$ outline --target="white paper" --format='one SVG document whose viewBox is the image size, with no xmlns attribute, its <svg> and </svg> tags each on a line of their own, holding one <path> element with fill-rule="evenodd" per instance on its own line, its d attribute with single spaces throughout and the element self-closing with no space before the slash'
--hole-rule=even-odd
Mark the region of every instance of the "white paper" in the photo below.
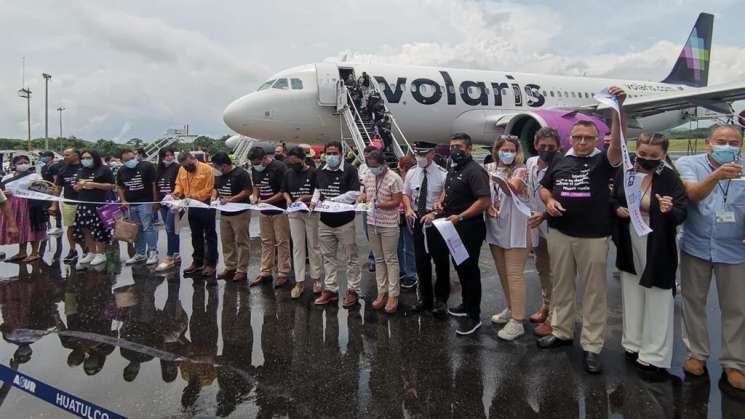
<svg viewBox="0 0 745 419">
<path fill-rule="evenodd" d="M 641 200 L 641 192 L 640 188 L 641 178 L 637 178 L 635 168 L 631 162 L 625 138 L 622 129 L 620 131 L 620 142 L 624 174 L 624 184 L 626 200 L 631 222 L 638 236 L 642 237 L 648 234 L 652 231 L 642 217 L 640 208 Z M 611 107 L 617 114 L 620 121 L 620 107 L 615 96 L 610 95 L 607 88 L 595 95 L 596 100 Z"/>
<path fill-rule="evenodd" d="M 499 174 L 492 175 L 492 180 L 498 183 L 504 183 L 507 188 L 510 192 L 510 196 L 513 203 L 516 209 L 527 217 L 531 216 L 532 212 L 531 208 L 516 196 L 514 192 L 510 186 L 506 178 Z"/>
<path fill-rule="evenodd" d="M 446 244 L 452 257 L 456 265 L 462 264 L 469 256 L 467 251 L 453 223 L 443 218 L 434 220 L 432 224 L 437 228 Z"/>
<path fill-rule="evenodd" d="M 288 213 L 298 212 L 309 211 L 308 207 L 305 203 L 301 202 L 292 202 L 288 207 L 286 211 Z"/>
</svg>

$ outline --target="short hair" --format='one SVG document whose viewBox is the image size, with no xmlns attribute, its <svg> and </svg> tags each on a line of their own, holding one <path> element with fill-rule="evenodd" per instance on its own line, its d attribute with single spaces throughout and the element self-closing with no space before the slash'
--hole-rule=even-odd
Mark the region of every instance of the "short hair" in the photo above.
<svg viewBox="0 0 745 419">
<path fill-rule="evenodd" d="M 472 145 L 472 141 L 471 136 L 466 133 L 460 132 L 454 134 L 450 137 L 450 141 L 458 140 L 462 140 L 467 146 L 471 146 Z"/>
<path fill-rule="evenodd" d="M 81 152 L 81 156 L 86 153 L 90 154 L 93 160 L 93 165 L 92 169 L 96 170 L 97 169 L 102 165 L 102 159 L 99 153 L 96 151 L 92 149 L 86 149 Z"/>
<path fill-rule="evenodd" d="M 141 154 L 145 156 L 147 156 L 148 155 L 145 150 L 146 149 L 139 147 L 141 148 L 136 148 L 135 151 L 137 154 Z"/>
<path fill-rule="evenodd" d="M 77 149 L 75 147 L 71 147 L 64 150 L 63 151 L 64 154 L 64 151 L 69 150 L 73 153 L 77 154 L 78 158 L 82 157 L 81 156 L 81 152 Z"/>
<path fill-rule="evenodd" d="M 561 141 L 560 136 L 557 130 L 551 127 L 541 127 L 536 133 L 534 137 L 534 143 L 537 143 L 540 139 L 549 138 L 553 138 L 557 144 L 560 149 L 561 145 Z"/>
<path fill-rule="evenodd" d="M 267 154 L 265 149 L 263 147 L 255 146 L 250 149 L 248 156 L 248 159 L 252 161 L 264 158 Z"/>
<path fill-rule="evenodd" d="M 131 153 L 136 154 L 134 153 L 136 152 L 131 149 L 123 149 L 120 153 L 120 158 L 123 158 L 124 154 L 129 153 Z"/>
<path fill-rule="evenodd" d="M 288 157 L 290 156 L 294 156 L 302 160 L 306 159 L 306 154 L 304 149 L 302 147 L 296 146 L 291 148 L 288 152 Z"/>
<path fill-rule="evenodd" d="M 579 126 L 586 127 L 590 127 L 594 128 L 598 136 L 600 135 L 600 131 L 599 128 L 593 121 L 584 119 L 583 120 L 579 120 L 574 124 L 572 128 Z"/>
<path fill-rule="evenodd" d="M 191 152 L 187 151 L 185 151 L 179 153 L 178 158 L 179 163 L 183 162 L 188 159 L 193 159 L 194 157 Z"/>
<path fill-rule="evenodd" d="M 230 165 L 233 163 L 232 162 L 229 156 L 224 152 L 218 152 L 212 157 L 212 161 L 214 164 L 221 165 Z"/>
<path fill-rule="evenodd" d="M 369 145 L 365 147 L 363 151 L 363 155 L 365 153 L 369 153 L 378 149 L 377 147 L 370 145 Z"/>
<path fill-rule="evenodd" d="M 386 163 L 384 154 L 381 150 L 377 149 L 374 149 L 376 150 L 370 152 L 369 156 L 367 159 L 368 161 L 372 161 L 385 165 L 385 162 Z"/>
<path fill-rule="evenodd" d="M 729 129 L 734 131 L 738 133 L 738 134 L 742 139 L 743 135 L 743 131 L 742 127 L 739 126 L 734 124 L 716 124 L 711 127 L 709 131 L 708 138 L 712 138 L 713 135 L 717 130 L 722 129 Z"/>
<path fill-rule="evenodd" d="M 54 153 L 51 151 L 42 151 L 42 152 L 38 154 L 43 157 L 54 157 Z"/>
<path fill-rule="evenodd" d="M 333 147 L 335 147 L 339 149 L 340 153 L 342 150 L 342 146 L 341 142 L 337 141 L 330 141 L 325 145 L 324 150 L 325 152 L 328 148 Z"/>
<path fill-rule="evenodd" d="M 26 154 L 17 154 L 13 156 L 12 162 L 14 165 L 21 159 L 25 159 L 30 162 L 30 156 Z"/>
</svg>

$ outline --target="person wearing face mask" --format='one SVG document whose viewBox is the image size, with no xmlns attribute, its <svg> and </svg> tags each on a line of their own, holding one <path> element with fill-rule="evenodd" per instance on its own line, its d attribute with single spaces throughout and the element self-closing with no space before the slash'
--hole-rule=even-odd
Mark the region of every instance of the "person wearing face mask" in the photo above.
<svg viewBox="0 0 745 419">
<path fill-rule="evenodd" d="M 469 335 L 476 332 L 481 326 L 480 314 L 481 294 L 481 272 L 478 265 L 479 256 L 486 234 L 486 230 L 483 215 L 490 203 L 489 174 L 471 157 L 472 145 L 471 137 L 465 133 L 457 133 L 452 136 L 450 142 L 450 155 L 451 165 L 447 175 L 443 192 L 434 205 L 433 211 L 423 217 L 424 224 L 431 224 L 435 217 L 446 217 L 454 226 L 468 254 L 468 258 L 455 266 L 462 288 L 462 304 L 447 309 L 449 314 L 460 319 L 456 334 L 461 335 Z"/>
<path fill-rule="evenodd" d="M 128 218 L 140 226 L 135 244 L 135 254 L 125 262 L 128 266 L 144 262 L 148 265 L 158 264 L 158 251 L 157 247 L 158 235 L 153 225 L 153 214 L 157 209 L 157 205 L 150 202 L 159 202 L 159 195 L 155 187 L 156 171 L 152 164 L 138 160 L 133 150 L 124 150 L 121 154 L 123 165 L 117 172 L 116 176 L 120 200 L 122 204 L 122 210 L 128 211 Z"/>
<path fill-rule="evenodd" d="M 306 211 L 288 213 L 288 217 L 293 245 L 292 249 L 295 284 L 291 292 L 291 298 L 296 299 L 304 293 L 306 256 L 309 260 L 310 276 L 314 294 L 319 294 L 322 290 L 321 277 L 322 273 L 321 256 L 318 234 L 319 213 L 311 213 Z M 295 203 L 303 203 L 308 205 L 316 189 L 316 170 L 308 166 L 306 162 L 306 153 L 302 147 L 294 147 L 289 150 L 286 161 L 289 169 L 286 173 L 282 183 L 281 190 L 288 205 Z"/>
<path fill-rule="evenodd" d="M 61 161 L 54 161 L 54 153 L 50 151 L 44 151 L 39 154 L 39 160 L 42 164 L 41 171 L 41 175 L 44 180 L 51 183 L 56 184 L 56 179 L 63 165 Z M 48 235 L 58 235 L 62 234 L 62 220 L 61 213 L 56 211 L 52 211 L 50 205 L 49 212 L 50 214 L 54 215 L 56 226 L 48 231 Z"/>
<path fill-rule="evenodd" d="M 347 294 L 342 304 L 346 308 L 351 308 L 358 304 L 361 279 L 359 258 L 356 241 L 355 214 L 354 210 L 345 212 L 331 213 L 324 212 L 320 214 L 318 233 L 325 274 L 325 287 L 320 296 L 315 301 L 315 305 L 327 305 L 338 300 L 339 285 L 338 280 L 338 274 L 341 269 L 346 269 L 346 277 L 348 281 Z M 324 201 L 354 204 L 360 193 L 360 185 L 357 171 L 352 165 L 344 163 L 342 159 L 342 144 L 336 140 L 326 144 L 325 151 L 326 164 L 317 174 L 317 186 L 309 206 L 312 211 L 320 201 Z M 346 256 L 346 264 L 341 265 L 337 255 L 342 248 Z"/>
<path fill-rule="evenodd" d="M 165 272 L 175 267 L 180 261 L 180 237 L 176 230 L 175 225 L 176 217 L 180 217 L 184 214 L 182 212 L 174 213 L 171 209 L 164 205 L 158 205 L 166 234 L 167 238 L 167 252 L 166 257 L 155 269 L 156 272 Z M 164 148 L 160 150 L 155 183 L 157 191 L 157 197 L 156 201 L 162 201 L 164 197 L 171 194 L 174 190 L 176 179 L 180 166 L 176 160 L 173 148 Z"/>
<path fill-rule="evenodd" d="M 222 245 L 225 270 L 216 277 L 219 279 L 237 281 L 246 281 L 249 262 L 250 238 L 249 228 L 251 213 L 249 209 L 235 212 L 228 212 L 220 211 L 220 234 Z M 253 184 L 248 172 L 241 168 L 234 166 L 227 153 L 220 152 L 213 156 L 212 163 L 220 175 L 215 177 L 215 188 L 212 194 L 212 201 L 219 200 L 221 204 L 234 203 L 248 203 L 253 192 Z"/>
<path fill-rule="evenodd" d="M 363 162 L 358 166 L 357 170 L 359 178 L 360 185 L 364 185 L 364 180 L 369 172 L 366 161 L 372 151 L 378 150 L 375 146 L 367 145 L 363 150 Z M 367 258 L 369 272 L 375 272 L 375 260 L 371 249 L 368 254 L 368 260 Z M 369 240 L 369 234 L 367 224 L 367 213 L 363 211 L 362 215 L 363 219 L 362 221 L 364 234 L 366 239 Z"/>
<path fill-rule="evenodd" d="M 274 288 L 279 288 L 288 282 L 291 268 L 290 257 L 290 230 L 288 218 L 286 213 L 274 210 L 262 210 L 259 215 L 260 223 L 260 233 L 262 246 L 260 274 L 250 282 L 250 286 L 255 286 L 265 282 L 273 282 L 273 268 L 277 266 L 277 277 L 274 283 Z M 280 189 L 288 167 L 283 162 L 273 159 L 262 147 L 253 147 L 249 152 L 248 157 L 252 165 L 253 190 L 252 201 L 256 203 L 262 203 L 272 205 L 282 209 L 286 209 L 286 200 Z M 275 244 L 276 248 L 276 264 L 275 261 Z"/>
<path fill-rule="evenodd" d="M 210 277 L 215 274 L 218 259 L 216 225 L 216 215 L 214 210 L 207 208 L 188 208 L 188 220 L 191 232 L 191 238 L 193 250 L 192 264 L 184 270 L 184 275 L 189 275 Z M 176 199 L 187 198 L 196 200 L 208 204 L 214 188 L 214 172 L 211 166 L 200 161 L 189 152 L 179 152 L 178 161 L 181 166 L 178 171 L 174 189 L 171 195 Z M 210 281 L 210 285 L 215 283 Z"/>
<path fill-rule="evenodd" d="M 510 135 L 502 135 L 497 138 L 492 151 L 494 162 L 484 166 L 490 176 L 491 203 L 486 212 L 486 240 L 489 245 L 501 283 L 507 306 L 503 311 L 492 316 L 492 322 L 504 326 L 496 335 L 501 339 L 511 341 L 523 335 L 526 306 L 525 280 L 523 273 L 530 246 L 528 223 L 528 217 L 516 208 L 512 197 L 523 200 L 528 200 L 526 184 L 528 179 L 528 173 L 523 163 L 523 159 L 518 138 Z"/>
<path fill-rule="evenodd" d="M 413 309 L 416 313 L 431 310 L 434 315 L 445 315 L 447 308 L 446 304 L 450 294 L 449 255 L 447 247 L 437 229 L 432 226 L 423 223 L 424 216 L 434 211 L 434 205 L 444 188 L 447 171 L 433 162 L 435 151 L 432 144 L 418 143 L 415 148 L 416 166 L 412 168 L 406 173 L 403 188 L 403 200 L 407 222 L 413 225 L 413 237 L 416 272 L 418 280 L 418 300 Z M 432 261 L 435 265 L 436 280 L 433 291 L 432 277 Z"/>
<path fill-rule="evenodd" d="M 77 180 L 77 175 L 81 167 L 80 158 L 80 151 L 74 148 L 68 148 L 63 151 L 63 164 L 56 177 L 55 183 L 62 197 L 68 200 L 78 200 L 78 192 L 73 188 Z M 77 209 L 77 204 L 68 202 L 61 202 L 61 208 L 59 202 L 53 202 L 50 208 L 50 212 L 61 213 L 63 223 L 66 229 L 66 234 L 70 250 L 63 260 L 64 263 L 69 264 L 73 263 L 78 259 L 77 244 L 74 233 L 75 229 L 75 217 Z M 78 243 L 83 246 L 83 242 Z"/>
<path fill-rule="evenodd" d="M 688 202 L 684 186 L 677 173 L 667 162 L 668 139 L 662 134 L 642 133 L 637 140 L 635 166 L 642 196 L 640 206 L 642 216 L 653 232 L 640 237 L 630 222 L 622 170 L 617 174 L 611 200 L 616 216 L 613 234 L 613 240 L 616 246 L 616 265 L 621 273 L 623 312 L 623 324 L 622 345 L 628 358 L 639 368 L 646 371 L 663 372 L 671 366 L 673 351 L 674 304 L 675 282 L 678 259 L 676 240 L 677 228 L 686 218 Z"/>
<path fill-rule="evenodd" d="M 366 160 L 369 170 L 364 183 L 364 192 L 358 197 L 357 202 L 371 204 L 372 208 L 368 213 L 367 219 L 370 245 L 375 256 L 376 267 L 377 296 L 372 303 L 372 307 L 375 311 L 385 308 L 385 312 L 391 314 L 396 312 L 398 307 L 398 297 L 400 293 L 399 278 L 399 267 L 397 254 L 399 234 L 399 207 L 401 203 L 402 187 L 402 181 L 400 177 L 386 166 L 385 158 L 382 150 L 377 150 L 370 153 L 370 157 Z"/>
<path fill-rule="evenodd" d="M 16 154 L 11 161 L 14 171 L 3 177 L 0 186 L 7 196 L 13 221 L 4 216 L 0 228 L 0 244 L 7 244 L 18 243 L 19 249 L 17 254 L 5 260 L 9 262 L 19 262 L 28 263 L 40 259 L 39 248 L 41 241 L 47 238 L 48 215 L 47 211 L 48 201 L 31 200 L 16 196 L 16 190 L 27 190 L 32 183 L 42 179 L 35 171 L 28 156 L 24 154 Z M 31 244 L 31 254 L 27 253 L 28 242 Z M 18 234 L 9 234 L 13 229 L 17 230 Z"/>
<path fill-rule="evenodd" d="M 77 205 L 75 221 L 75 236 L 78 241 L 85 242 L 88 253 L 77 261 L 82 268 L 87 265 L 96 266 L 106 262 L 105 250 L 107 245 L 111 242 L 111 230 L 101 220 L 97 212 L 98 208 L 105 202 L 109 192 L 115 188 L 115 178 L 109 167 L 105 166 L 100 155 L 95 150 L 86 150 L 81 153 L 81 167 L 77 174 L 73 189 L 78 192 L 78 200 L 87 202 Z"/>
<path fill-rule="evenodd" d="M 400 232 L 399 237 L 397 253 L 399 263 L 400 285 L 402 289 L 412 289 L 416 287 L 418 282 L 416 273 L 415 255 L 413 233 L 413 224 L 410 224 L 405 216 L 405 208 L 402 200 L 399 210 L 399 228 Z M 416 159 L 412 153 L 408 153 L 397 161 L 398 172 L 403 182 L 409 170 L 416 167 Z"/>
<path fill-rule="evenodd" d="M 683 227 L 680 262 L 681 277 L 683 340 L 687 347 L 689 356 L 683 367 L 687 375 L 702 376 L 706 374 L 706 362 L 709 355 L 709 334 L 707 328 L 707 298 L 713 275 L 716 279 L 718 301 L 722 316 L 722 347 L 719 359 L 726 376 L 726 383 L 741 394 L 745 394 L 745 307 L 742 300 L 745 295 L 745 209 L 745 183 L 742 179 L 743 173 L 742 147 L 743 141 L 742 128 L 735 125 L 717 125 L 712 128 L 706 141 L 707 153 L 693 156 L 681 157 L 677 162 L 677 167 L 684 182 L 689 200 L 688 215 Z"/>
<path fill-rule="evenodd" d="M 541 308 L 535 313 L 529 317 L 530 322 L 537 324 L 533 331 L 535 335 L 540 337 L 550 335 L 552 331 L 550 321 L 551 292 L 553 287 L 548 248 L 548 228 L 546 220 L 545 205 L 541 199 L 539 192 L 541 187 L 540 183 L 559 152 L 561 144 L 560 137 L 557 131 L 550 127 L 543 127 L 536 132 L 534 139 L 534 147 L 538 155 L 529 158 L 525 164 L 528 172 L 527 191 L 532 214 L 528 221 L 531 229 L 531 243 L 533 247 L 535 256 L 535 266 L 540 280 L 542 301 Z"/>
</svg>

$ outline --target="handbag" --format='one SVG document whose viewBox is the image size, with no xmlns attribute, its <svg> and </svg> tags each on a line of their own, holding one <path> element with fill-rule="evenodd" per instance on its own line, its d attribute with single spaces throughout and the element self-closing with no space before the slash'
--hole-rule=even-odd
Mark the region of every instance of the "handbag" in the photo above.
<svg viewBox="0 0 745 419">
<path fill-rule="evenodd" d="M 96 208 L 97 215 L 104 226 L 108 228 L 113 228 L 115 224 L 116 219 L 121 217 L 121 205 L 118 203 L 107 203 Z"/>
<path fill-rule="evenodd" d="M 124 217 L 121 210 L 115 218 L 114 225 L 114 239 L 121 241 L 125 241 L 129 243 L 133 243 L 137 239 L 139 228 L 139 224 L 134 222 L 130 221 Z"/>
</svg>

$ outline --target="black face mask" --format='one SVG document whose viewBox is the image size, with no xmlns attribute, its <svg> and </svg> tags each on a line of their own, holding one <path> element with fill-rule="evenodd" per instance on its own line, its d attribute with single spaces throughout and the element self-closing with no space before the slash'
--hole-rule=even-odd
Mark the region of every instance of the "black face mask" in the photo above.
<svg viewBox="0 0 745 419">
<path fill-rule="evenodd" d="M 287 166 L 296 172 L 301 172 L 303 169 L 303 164 L 301 163 L 291 163 Z"/>
<path fill-rule="evenodd" d="M 646 171 L 654 171 L 658 169 L 662 163 L 662 161 L 660 160 L 651 160 L 639 157 L 637 157 L 636 162 L 639 166 L 640 167 Z"/>
<path fill-rule="evenodd" d="M 188 164 L 183 166 L 185 170 L 186 170 L 189 172 L 194 172 L 196 169 L 196 165 L 194 164 Z"/>
<path fill-rule="evenodd" d="M 539 151 L 539 159 L 547 163 L 549 163 L 553 160 L 557 153 L 557 151 L 555 150 L 541 150 L 543 151 Z"/>
<path fill-rule="evenodd" d="M 450 156 L 451 160 L 456 164 L 459 165 L 466 161 L 468 157 L 466 153 L 463 150 L 456 148 L 451 151 Z"/>
</svg>

